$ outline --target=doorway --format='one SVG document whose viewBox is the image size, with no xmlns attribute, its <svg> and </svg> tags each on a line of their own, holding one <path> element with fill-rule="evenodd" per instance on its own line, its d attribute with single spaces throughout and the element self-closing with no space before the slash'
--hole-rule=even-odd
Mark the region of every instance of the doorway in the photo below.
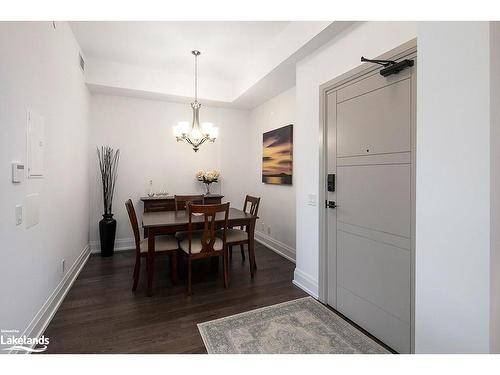
<svg viewBox="0 0 500 375">
<path fill-rule="evenodd" d="M 322 143 L 320 154 L 320 197 L 325 202 L 324 209 L 320 208 L 320 233 L 319 300 L 335 309 L 392 348 L 401 353 L 414 352 L 415 168 L 416 102 L 417 48 L 415 39 L 384 54 L 376 59 L 400 61 L 406 59 L 414 60 L 414 66 L 388 76 L 381 76 L 379 64 L 365 64 L 321 86 L 320 91 L 320 131 Z"/>
</svg>

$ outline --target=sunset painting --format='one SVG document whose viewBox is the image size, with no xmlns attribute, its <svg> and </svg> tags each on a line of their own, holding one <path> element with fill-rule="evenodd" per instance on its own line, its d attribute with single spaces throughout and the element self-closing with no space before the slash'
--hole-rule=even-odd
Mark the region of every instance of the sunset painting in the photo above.
<svg viewBox="0 0 500 375">
<path fill-rule="evenodd" d="M 262 170 L 262 182 L 269 184 L 277 184 L 292 185 L 293 141 L 293 125 L 288 125 L 271 131 L 270 131 L 263 134 L 263 147 Z"/>
</svg>

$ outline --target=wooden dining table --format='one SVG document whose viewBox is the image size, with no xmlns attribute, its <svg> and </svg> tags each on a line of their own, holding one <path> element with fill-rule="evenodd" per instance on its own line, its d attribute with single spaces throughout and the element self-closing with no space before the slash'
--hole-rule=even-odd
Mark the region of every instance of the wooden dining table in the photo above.
<svg viewBox="0 0 500 375">
<path fill-rule="evenodd" d="M 148 253 L 147 257 L 148 267 L 148 278 L 147 295 L 151 297 L 152 293 L 155 250 L 155 237 L 159 235 L 175 234 L 176 232 L 188 230 L 189 220 L 189 216 L 185 209 L 180 211 L 172 211 L 144 212 L 142 220 L 143 228 L 146 229 L 148 241 Z M 254 237 L 255 229 L 255 224 L 258 217 L 235 208 L 229 208 L 228 223 L 228 227 L 232 227 L 245 226 L 248 234 L 249 242 L 248 249 L 249 247 L 250 268 L 251 276 L 253 279 L 256 268 L 255 263 L 255 241 Z M 192 216 L 193 229 L 199 229 L 203 228 L 204 216 Z M 224 212 L 216 214 L 216 222 L 223 224 L 224 220 Z"/>
</svg>

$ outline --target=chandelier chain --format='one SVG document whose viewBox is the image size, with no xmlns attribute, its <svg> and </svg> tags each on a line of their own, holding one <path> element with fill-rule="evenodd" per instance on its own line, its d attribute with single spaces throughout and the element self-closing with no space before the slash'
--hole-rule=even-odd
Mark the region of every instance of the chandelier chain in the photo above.
<svg viewBox="0 0 500 375">
<path fill-rule="evenodd" d="M 197 102 L 197 80 L 198 82 L 197 76 L 198 72 L 197 74 L 197 60 L 198 56 L 199 55 L 195 54 L 195 102 Z"/>
</svg>

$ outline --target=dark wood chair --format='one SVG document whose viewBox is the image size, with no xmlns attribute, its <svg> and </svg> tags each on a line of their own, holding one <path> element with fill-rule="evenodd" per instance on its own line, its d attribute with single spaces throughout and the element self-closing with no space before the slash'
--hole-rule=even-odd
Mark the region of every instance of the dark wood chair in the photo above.
<svg viewBox="0 0 500 375">
<path fill-rule="evenodd" d="M 245 259 L 244 244 L 248 245 L 249 241 L 247 228 L 241 226 L 240 229 L 234 228 L 229 228 L 227 232 L 227 245 L 229 248 L 229 255 L 232 259 L 232 247 L 236 245 L 240 245 L 240 250 L 243 262 Z M 258 211 L 260 203 L 260 198 L 247 195 L 245 199 L 243 210 L 244 211 L 256 216 L 258 215 Z M 254 259 L 255 269 L 257 268 L 256 264 Z"/>
<path fill-rule="evenodd" d="M 135 210 L 132 202 L 129 198 L 125 204 L 128 214 L 134 235 L 136 251 L 136 258 L 133 276 L 133 284 L 132 291 L 136 291 L 140 273 L 141 257 L 147 257 L 148 253 L 148 242 L 147 238 L 141 240 L 140 237 L 139 227 Z M 179 248 L 177 240 L 172 235 L 155 236 L 155 254 L 162 253 L 167 253 L 170 257 L 170 268 L 172 283 L 177 283 L 177 253 Z"/>
<path fill-rule="evenodd" d="M 203 205 L 204 203 L 204 195 L 174 195 L 175 209 L 175 211 L 184 210 L 185 210 L 188 204 L 190 203 L 195 204 L 199 204 Z"/>
<path fill-rule="evenodd" d="M 201 204 L 201 205 L 205 204 L 204 195 L 174 195 L 174 199 L 175 209 L 176 212 L 186 210 L 189 204 Z M 180 231 L 175 233 L 175 238 L 180 241 L 184 240 L 187 236 L 187 231 Z"/>
<path fill-rule="evenodd" d="M 187 292 L 189 296 L 192 292 L 192 261 L 196 259 L 211 257 L 223 257 L 223 271 L 224 287 L 228 288 L 228 265 L 226 239 L 226 235 L 228 223 L 229 207 L 229 203 L 224 204 L 210 205 L 200 205 L 188 204 L 187 210 L 189 215 L 188 234 L 186 238 L 179 242 L 179 246 L 183 254 L 187 259 Z M 203 229 L 200 231 L 194 231 L 195 224 L 192 222 L 195 215 L 203 216 Z M 221 224 L 216 222 L 216 214 L 224 212 L 224 220 Z M 218 228 L 220 231 L 220 236 L 218 236 Z"/>
</svg>

